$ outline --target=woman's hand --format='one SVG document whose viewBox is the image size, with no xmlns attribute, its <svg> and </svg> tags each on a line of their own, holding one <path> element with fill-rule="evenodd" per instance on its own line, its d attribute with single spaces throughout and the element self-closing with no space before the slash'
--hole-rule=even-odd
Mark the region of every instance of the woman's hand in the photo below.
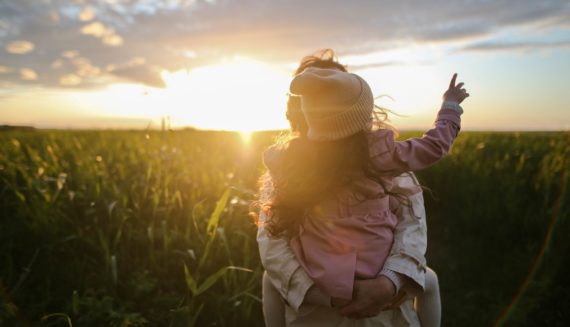
<svg viewBox="0 0 570 327">
<path fill-rule="evenodd" d="M 469 96 L 465 88 L 463 88 L 464 83 L 462 82 L 456 85 L 455 82 L 456 84 L 457 73 L 455 73 L 452 78 L 450 82 L 450 84 L 448 90 L 444 93 L 443 98 L 444 101 L 451 101 L 456 102 L 459 104 L 466 98 Z"/>
<path fill-rule="evenodd" d="M 332 307 L 343 307 L 349 304 L 350 304 L 351 300 L 348 300 L 334 297 L 332 298 L 331 299 L 331 303 Z"/>
<path fill-rule="evenodd" d="M 359 319 L 372 317 L 380 313 L 384 309 L 388 308 L 392 303 L 396 294 L 396 290 L 394 284 L 386 277 L 381 275 L 375 279 L 356 280 L 354 286 L 354 291 L 355 293 L 352 301 L 347 305 L 339 309 L 340 314 L 355 319 Z"/>
</svg>

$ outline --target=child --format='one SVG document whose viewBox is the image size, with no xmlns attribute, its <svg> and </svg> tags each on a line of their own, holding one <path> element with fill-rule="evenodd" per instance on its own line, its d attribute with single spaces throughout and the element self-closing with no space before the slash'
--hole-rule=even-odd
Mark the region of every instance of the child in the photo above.
<svg viewBox="0 0 570 327">
<path fill-rule="evenodd" d="M 394 142 L 392 131 L 384 129 L 371 131 L 373 100 L 371 92 L 366 82 L 356 75 L 328 69 L 307 69 L 291 82 L 291 92 L 301 96 L 303 113 L 308 125 L 307 138 L 292 139 L 285 148 L 274 147 L 266 153 L 266 163 L 274 181 L 275 197 L 268 205 L 267 230 L 274 235 L 283 235 L 292 237 L 290 245 L 300 263 L 319 288 L 333 298 L 333 304 L 341 305 L 352 298 L 354 279 L 367 279 L 375 277 L 380 271 L 392 243 L 392 232 L 397 219 L 390 209 L 389 198 L 398 197 L 405 201 L 405 196 L 394 191 L 393 178 L 403 172 L 425 168 L 439 159 L 445 154 L 459 130 L 459 116 L 462 110 L 458 105 L 468 94 L 459 85 L 455 86 L 455 75 L 443 99 L 455 102 L 445 102 L 434 129 L 428 131 L 422 139 L 414 139 L 403 142 Z"/>
</svg>

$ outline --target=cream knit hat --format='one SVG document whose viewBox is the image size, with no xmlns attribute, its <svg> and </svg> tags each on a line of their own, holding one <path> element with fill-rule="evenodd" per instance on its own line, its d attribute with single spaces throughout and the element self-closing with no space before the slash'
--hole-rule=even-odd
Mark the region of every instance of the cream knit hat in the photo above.
<svg viewBox="0 0 570 327">
<path fill-rule="evenodd" d="M 363 130 L 371 120 L 374 104 L 372 92 L 368 84 L 358 75 L 331 69 L 310 68 L 307 69 L 293 79 L 290 85 L 290 93 L 301 96 L 301 107 L 308 126 L 308 138 L 317 141 L 326 141 L 342 139 Z"/>
</svg>

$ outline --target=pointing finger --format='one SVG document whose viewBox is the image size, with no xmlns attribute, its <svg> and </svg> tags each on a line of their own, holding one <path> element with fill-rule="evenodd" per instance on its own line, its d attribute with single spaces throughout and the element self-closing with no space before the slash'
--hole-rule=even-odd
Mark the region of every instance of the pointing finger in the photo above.
<svg viewBox="0 0 570 327">
<path fill-rule="evenodd" d="M 454 74 L 450 82 L 450 83 L 449 87 L 452 88 L 456 87 L 455 86 L 455 82 L 457 77 L 457 73 L 454 73 Z"/>
</svg>

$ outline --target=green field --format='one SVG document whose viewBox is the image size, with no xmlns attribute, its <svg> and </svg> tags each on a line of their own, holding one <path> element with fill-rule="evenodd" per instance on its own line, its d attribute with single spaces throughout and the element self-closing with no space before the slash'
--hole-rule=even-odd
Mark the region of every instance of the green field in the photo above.
<svg viewBox="0 0 570 327">
<path fill-rule="evenodd" d="M 262 273 L 255 238 L 255 226 L 248 214 L 249 204 L 255 197 L 256 181 L 263 171 L 259 155 L 276 134 L 256 134 L 247 144 L 235 133 L 190 131 L 0 131 L 0 326 L 263 326 L 260 299 L 260 277 Z M 442 296 L 444 326 L 567 326 L 570 322 L 570 242 L 566 239 L 570 234 L 570 133 L 461 133 L 449 157 L 436 165 L 418 174 L 423 184 L 432 191 L 425 193 L 429 233 L 428 262 L 439 274 Z"/>
</svg>

